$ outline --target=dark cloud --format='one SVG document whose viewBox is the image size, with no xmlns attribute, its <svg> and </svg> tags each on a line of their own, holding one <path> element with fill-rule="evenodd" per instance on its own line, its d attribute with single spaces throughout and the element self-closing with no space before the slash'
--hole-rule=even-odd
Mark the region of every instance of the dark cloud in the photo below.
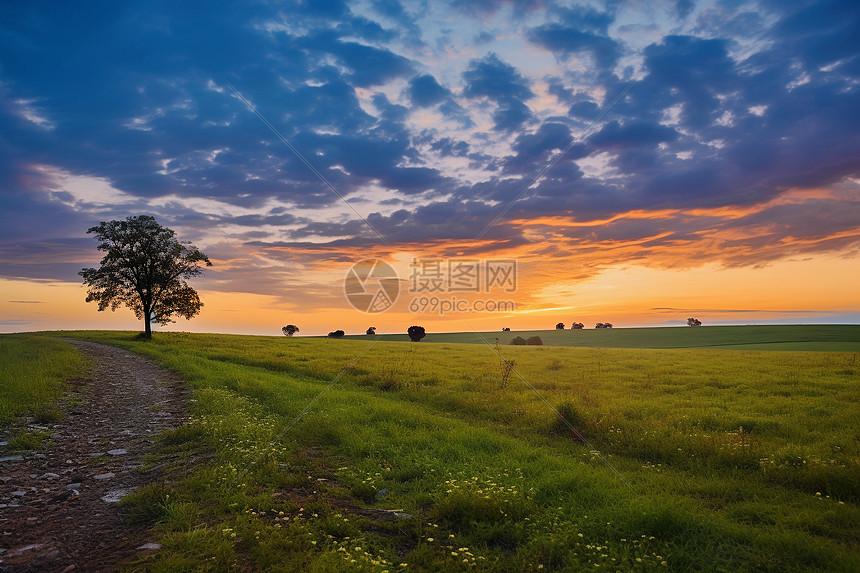
<svg viewBox="0 0 860 573">
<path fill-rule="evenodd" d="M 462 74 L 465 84 L 463 94 L 468 97 L 485 97 L 497 101 L 512 101 L 528 99 L 533 96 L 528 82 L 515 67 L 503 62 L 496 54 L 492 53 L 479 60 L 473 60 L 468 69 Z"/>
<path fill-rule="evenodd" d="M 553 155 L 568 147 L 572 140 L 571 132 L 568 126 L 557 123 L 543 123 L 535 133 L 519 135 L 512 147 L 513 154 L 505 160 L 503 171 L 507 173 L 523 173 L 535 176 L 549 163 Z M 567 160 L 584 157 L 581 148 L 570 150 L 566 156 Z"/>
<path fill-rule="evenodd" d="M 412 71 L 412 65 L 409 60 L 390 51 L 354 42 L 332 41 L 327 35 L 307 41 L 305 45 L 333 54 L 346 66 L 350 69 L 348 78 L 354 86 L 368 87 L 382 84 L 395 77 L 407 75 Z"/>
<path fill-rule="evenodd" d="M 555 9 L 560 21 L 538 26 L 529 31 L 527 36 L 532 42 L 549 50 L 561 59 L 572 55 L 587 54 L 602 71 L 612 71 L 623 51 L 622 46 L 607 35 L 609 26 L 614 20 L 614 15 L 608 12 L 602 12 L 590 7 L 575 6 L 571 8 L 561 8 Z"/>
<path fill-rule="evenodd" d="M 529 35 L 531 41 L 549 50 L 560 57 L 586 53 L 590 55 L 599 68 L 608 71 L 614 68 L 622 52 L 616 41 L 607 37 L 581 31 L 575 28 L 559 24 L 549 24 L 535 28 Z"/>
<path fill-rule="evenodd" d="M 675 3 L 675 9 L 681 19 L 685 19 L 691 14 L 695 7 L 694 1 L 690 0 L 677 0 Z"/>
<path fill-rule="evenodd" d="M 622 125 L 616 119 L 605 125 L 600 131 L 588 138 L 589 144 L 601 150 L 611 148 L 641 146 L 651 146 L 676 139 L 679 135 L 675 130 L 669 127 L 655 123 L 643 121 L 632 121 Z"/>
<path fill-rule="evenodd" d="M 499 59 L 496 54 L 492 53 L 479 60 L 473 60 L 467 70 L 462 73 L 465 84 L 463 93 L 466 97 L 475 98 L 485 97 L 497 103 L 498 107 L 493 116 L 496 130 L 511 131 L 519 128 L 531 118 L 531 111 L 522 101 L 534 96 L 529 86 L 528 82 L 517 69 Z"/>
<path fill-rule="evenodd" d="M 415 77 L 410 81 L 409 90 L 409 95 L 413 104 L 420 107 L 427 107 L 442 102 L 450 97 L 450 92 L 441 86 L 432 75 L 426 74 Z"/>
</svg>

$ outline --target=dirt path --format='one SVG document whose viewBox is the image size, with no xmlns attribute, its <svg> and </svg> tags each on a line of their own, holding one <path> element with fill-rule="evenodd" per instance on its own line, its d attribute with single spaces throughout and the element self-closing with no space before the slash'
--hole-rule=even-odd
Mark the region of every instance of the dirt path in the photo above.
<svg viewBox="0 0 860 573">
<path fill-rule="evenodd" d="M 154 437 L 165 430 L 181 425 L 187 416 L 185 400 L 189 392 L 178 376 L 131 352 L 99 344 L 69 340 L 96 364 L 90 378 L 72 380 L 73 390 L 60 404 L 64 416 L 58 422 L 46 424 L 28 423 L 28 430 L 49 432 L 53 435 L 42 449 L 22 456 L 0 445 L 0 571 L 19 572 L 114 571 L 119 563 L 138 552 L 157 550 L 145 532 L 131 528 L 125 522 L 125 511 L 117 503 L 121 497 L 143 485 L 161 479 L 156 471 L 140 472 L 143 456 L 152 450 Z M 0 435 L 0 444 L 8 439 Z"/>
</svg>

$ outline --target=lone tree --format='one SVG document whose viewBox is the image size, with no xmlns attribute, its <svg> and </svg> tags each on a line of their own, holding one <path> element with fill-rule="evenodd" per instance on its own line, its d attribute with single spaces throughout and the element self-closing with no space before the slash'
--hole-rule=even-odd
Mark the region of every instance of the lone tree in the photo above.
<svg viewBox="0 0 860 573">
<path fill-rule="evenodd" d="M 299 327 L 292 324 L 284 326 L 281 330 L 285 336 L 292 337 L 296 333 L 300 331 Z"/>
<path fill-rule="evenodd" d="M 151 216 L 133 216 L 120 221 L 103 222 L 87 230 L 87 234 L 94 233 L 99 242 L 97 249 L 107 253 L 100 263 L 100 268 L 84 268 L 78 273 L 88 287 L 86 301 L 98 302 L 98 310 L 102 311 L 109 307 L 114 311 L 122 305 L 130 308 L 138 319 L 144 320 L 145 327 L 144 338 L 151 339 L 151 322 L 164 325 L 174 322 L 170 317 L 177 315 L 190 319 L 199 313 L 203 305 L 196 291 L 183 280 L 202 274 L 201 263 L 212 267 L 208 257 L 188 242 L 180 242 L 174 236 L 174 231 L 159 224 Z"/>
<path fill-rule="evenodd" d="M 424 328 L 420 326 L 410 326 L 407 331 L 408 335 L 413 342 L 418 342 L 426 336 L 426 333 Z"/>
<path fill-rule="evenodd" d="M 691 317 L 687 319 L 687 325 L 693 327 L 702 325 L 702 323 L 700 320 Z"/>
<path fill-rule="evenodd" d="M 375 335 L 376 333 L 376 327 L 370 326 L 366 331 L 366 335 Z"/>
<path fill-rule="evenodd" d="M 346 335 L 344 331 L 339 329 L 328 333 L 327 337 L 332 338 L 341 338 Z"/>
<path fill-rule="evenodd" d="M 584 329 L 584 324 L 580 322 L 573 322 L 571 325 L 571 329 Z"/>
<path fill-rule="evenodd" d="M 564 330 L 565 326 L 564 323 L 560 322 L 555 325 L 555 329 L 560 330 Z"/>
</svg>

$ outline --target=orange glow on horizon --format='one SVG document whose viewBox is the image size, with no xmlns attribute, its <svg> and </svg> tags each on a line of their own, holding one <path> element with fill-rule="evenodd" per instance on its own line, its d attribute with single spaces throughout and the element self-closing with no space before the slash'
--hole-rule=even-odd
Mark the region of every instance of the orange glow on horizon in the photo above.
<svg viewBox="0 0 860 573">
<path fill-rule="evenodd" d="M 288 323 L 299 324 L 302 335 L 321 335 L 338 328 L 358 335 L 370 326 L 376 326 L 379 332 L 402 332 L 412 324 L 422 324 L 430 331 L 494 331 L 506 326 L 515 330 L 550 329 L 557 322 L 581 321 L 591 328 L 594 322 L 610 321 L 618 327 L 662 324 L 669 320 L 681 325 L 688 315 L 701 319 L 706 325 L 726 320 L 741 324 L 774 319 L 807 319 L 819 316 L 824 323 L 830 315 L 860 313 L 860 270 L 836 255 L 814 259 L 778 261 L 764 268 L 722 268 L 712 262 L 693 269 L 673 270 L 629 265 L 611 266 L 587 278 L 569 279 L 562 271 L 550 277 L 546 271 L 533 280 L 524 268 L 516 294 L 493 293 L 477 297 L 487 299 L 511 299 L 516 305 L 514 312 L 488 312 L 444 315 L 410 313 L 407 308 L 412 296 L 403 290 L 396 306 L 385 313 L 365 314 L 350 307 L 342 292 L 342 273 L 326 287 L 332 303 L 320 305 L 317 296 L 289 301 L 277 296 L 235 292 L 199 291 L 205 306 L 199 316 L 190 321 L 182 320 L 157 330 L 280 335 L 280 327 Z M 78 283 L 1 280 L 3 332 L 66 329 L 106 329 L 139 330 L 141 326 L 129 309 L 97 313 L 95 304 L 84 302 L 85 288 Z M 839 281 L 825 280 L 821 277 L 839 277 Z"/>
</svg>

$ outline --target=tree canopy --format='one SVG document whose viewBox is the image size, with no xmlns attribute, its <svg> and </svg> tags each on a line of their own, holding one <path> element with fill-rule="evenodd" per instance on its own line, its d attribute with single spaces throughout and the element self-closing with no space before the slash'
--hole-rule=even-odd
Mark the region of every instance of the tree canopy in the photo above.
<svg viewBox="0 0 860 573">
<path fill-rule="evenodd" d="M 196 291 L 183 280 L 202 274 L 201 264 L 212 266 L 209 258 L 189 242 L 177 241 L 174 230 L 161 226 L 152 216 L 134 216 L 102 223 L 87 230 L 87 234 L 95 234 L 99 242 L 97 249 L 106 253 L 98 268 L 85 268 L 78 272 L 87 288 L 86 302 L 97 302 L 99 312 L 109 308 L 113 311 L 123 305 L 132 310 L 137 318 L 145 322 L 145 338 L 151 338 L 151 323 L 170 324 L 174 315 L 190 319 L 198 314 L 203 305 Z"/>
</svg>

